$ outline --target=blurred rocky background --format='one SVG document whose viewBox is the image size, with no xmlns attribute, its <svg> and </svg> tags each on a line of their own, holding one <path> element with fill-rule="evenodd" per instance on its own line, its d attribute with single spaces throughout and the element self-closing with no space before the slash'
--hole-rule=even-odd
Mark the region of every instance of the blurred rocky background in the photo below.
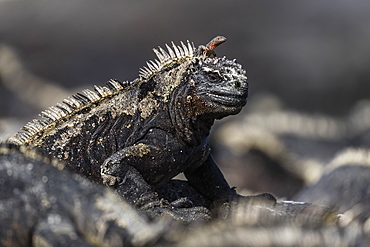
<svg viewBox="0 0 370 247">
<path fill-rule="evenodd" d="M 207 1 L 102 1 L 92 0 L 54 1 L 38 0 L 32 1 L 0 0 L 0 139 L 4 139 L 37 115 L 43 109 L 60 101 L 68 95 L 96 84 L 102 84 L 109 79 L 132 80 L 137 77 L 139 68 L 145 65 L 146 61 L 155 57 L 151 48 L 167 43 L 191 40 L 197 45 L 206 43 L 216 35 L 225 35 L 229 40 L 217 49 L 218 55 L 237 59 L 248 71 L 250 90 L 249 102 L 241 114 L 219 121 L 213 132 L 213 153 L 231 185 L 246 193 L 271 192 L 280 197 L 290 199 L 295 198 L 302 189 L 318 181 L 326 171 L 328 165 L 339 153 L 348 148 L 363 148 L 362 154 L 367 152 L 370 139 L 370 2 L 365 0 L 324 0 L 302 1 L 291 0 Z M 369 167 L 370 161 L 367 157 L 356 159 L 358 153 L 354 152 L 347 164 Z M 364 193 L 370 194 L 370 189 L 365 185 Z"/>
</svg>

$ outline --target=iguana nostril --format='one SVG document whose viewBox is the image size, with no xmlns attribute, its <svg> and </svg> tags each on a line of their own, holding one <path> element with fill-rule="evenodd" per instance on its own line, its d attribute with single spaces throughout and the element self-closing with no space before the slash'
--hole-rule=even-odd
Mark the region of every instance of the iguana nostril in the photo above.
<svg viewBox="0 0 370 247">
<path fill-rule="evenodd" d="M 241 85 L 240 81 L 236 81 L 234 85 L 236 89 L 237 88 L 240 88 L 241 86 Z"/>
</svg>

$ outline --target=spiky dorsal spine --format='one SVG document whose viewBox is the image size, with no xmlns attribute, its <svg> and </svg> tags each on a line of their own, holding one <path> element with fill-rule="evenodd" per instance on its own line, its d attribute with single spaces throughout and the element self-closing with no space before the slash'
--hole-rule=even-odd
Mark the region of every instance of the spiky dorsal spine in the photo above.
<svg viewBox="0 0 370 247">
<path fill-rule="evenodd" d="M 196 54 L 196 49 L 193 43 L 188 42 L 186 46 L 181 40 L 181 46 L 177 46 L 171 41 L 172 48 L 166 44 L 167 51 L 160 47 L 157 48 L 159 49 L 153 48 L 154 53 L 159 58 L 154 60 L 149 60 L 147 63 L 147 67 L 141 67 L 139 74 L 141 79 L 148 80 L 159 72 L 168 67 L 180 62 L 184 60 L 190 60 L 194 59 L 197 55 Z"/>
<path fill-rule="evenodd" d="M 128 82 L 121 82 L 113 79 L 107 82 L 106 86 L 95 86 L 93 90 L 87 89 L 84 90 L 80 93 L 78 93 L 69 97 L 62 102 L 48 108 L 40 113 L 41 119 L 35 119 L 28 123 L 22 128 L 23 132 L 19 132 L 13 136 L 8 139 L 7 142 L 19 145 L 23 145 L 32 139 L 32 137 L 45 130 L 49 126 L 56 122 L 68 117 L 76 112 L 81 110 L 101 100 L 114 95 L 127 88 L 131 84 Z"/>
</svg>

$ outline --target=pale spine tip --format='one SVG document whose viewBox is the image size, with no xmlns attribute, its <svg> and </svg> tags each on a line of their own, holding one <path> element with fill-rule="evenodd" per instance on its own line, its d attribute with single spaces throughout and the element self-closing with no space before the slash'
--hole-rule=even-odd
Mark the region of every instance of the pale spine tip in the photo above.
<svg viewBox="0 0 370 247">
<path fill-rule="evenodd" d="M 164 58 L 164 61 L 166 61 L 172 57 L 164 50 L 164 49 L 159 46 L 159 50 L 162 54 Z"/>
<path fill-rule="evenodd" d="M 170 56 L 172 59 L 176 58 L 176 56 L 172 49 L 166 44 L 165 45 L 166 47 Z"/>
<path fill-rule="evenodd" d="M 160 62 L 164 61 L 164 56 L 155 48 L 151 49 L 153 50 L 157 57 L 158 57 L 159 61 L 162 61 Z"/>
<path fill-rule="evenodd" d="M 181 57 L 181 55 L 177 47 L 172 40 L 171 44 L 172 42 L 173 49 L 175 52 L 176 57 L 179 58 Z"/>
<path fill-rule="evenodd" d="M 189 52 L 188 49 L 185 44 L 181 41 L 180 43 L 181 43 L 182 48 L 184 52 L 185 57 L 186 56 L 189 56 Z"/>
</svg>

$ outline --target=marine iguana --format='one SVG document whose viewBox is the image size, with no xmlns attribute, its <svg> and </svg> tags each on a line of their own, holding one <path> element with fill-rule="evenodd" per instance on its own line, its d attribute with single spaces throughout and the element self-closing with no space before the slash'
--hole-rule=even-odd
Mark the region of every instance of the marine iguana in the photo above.
<svg viewBox="0 0 370 247">
<path fill-rule="evenodd" d="M 138 207 L 144 209 L 167 206 L 185 207 L 189 201 L 178 201 L 171 204 L 160 199 L 154 190 L 180 173 L 184 173 L 190 185 L 211 201 L 217 204 L 232 200 L 237 194 L 228 184 L 210 154 L 209 133 L 215 120 L 238 113 L 247 102 L 248 88 L 246 72 L 235 60 L 215 57 L 214 49 L 227 39 L 219 35 L 205 46 L 196 47 L 189 41 L 178 46 L 172 42 L 172 48 L 166 44 L 167 51 L 159 47 L 153 50 L 159 59 L 147 62 L 147 67 L 142 67 L 138 78 L 130 82 L 121 82 L 117 80 L 109 80 L 105 86 L 95 86 L 93 90 L 87 89 L 42 112 L 42 119 L 35 119 L 23 127 L 23 131 L 9 138 L 7 142 L 36 148 L 41 154 L 61 160 L 73 171 L 86 177 L 93 181 L 113 187 L 116 191 Z"/>
</svg>

